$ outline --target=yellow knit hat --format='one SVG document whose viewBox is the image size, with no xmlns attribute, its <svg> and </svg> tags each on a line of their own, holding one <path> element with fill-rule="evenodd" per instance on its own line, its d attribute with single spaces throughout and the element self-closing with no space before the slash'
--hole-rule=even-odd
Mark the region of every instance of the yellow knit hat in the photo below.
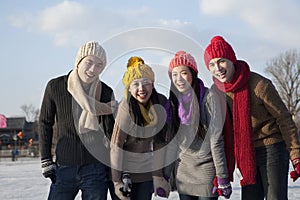
<svg viewBox="0 0 300 200">
<path fill-rule="evenodd" d="M 151 68 L 146 64 L 145 64 L 143 59 L 139 57 L 135 56 L 129 59 L 127 65 L 127 69 L 123 76 L 123 77 L 122 81 L 125 87 L 125 92 L 124 90 L 125 98 L 127 98 L 127 95 L 129 87 L 132 81 L 136 80 L 134 79 L 146 78 L 150 79 L 153 83 L 154 81 L 154 73 Z"/>
</svg>

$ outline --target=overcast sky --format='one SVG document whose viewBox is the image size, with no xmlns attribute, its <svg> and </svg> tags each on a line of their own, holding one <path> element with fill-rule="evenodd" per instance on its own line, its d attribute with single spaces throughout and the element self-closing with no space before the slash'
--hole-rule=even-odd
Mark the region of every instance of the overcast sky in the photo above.
<svg viewBox="0 0 300 200">
<path fill-rule="evenodd" d="M 188 0 L 184 1 L 170 0 L 95 0 L 91 1 L 81 0 L 76 1 L 40 0 L 9 0 L 1 2 L 0 15 L 1 51 L 0 55 L 1 65 L 0 82 L 2 90 L 0 104 L 0 113 L 10 117 L 24 115 L 19 107 L 25 104 L 39 108 L 47 81 L 52 78 L 66 74 L 73 69 L 76 54 L 79 47 L 84 43 L 91 40 L 95 40 L 102 44 L 107 51 L 108 65 L 100 78 L 114 89 L 118 100 L 122 97 L 123 91 L 121 80 L 129 57 L 135 55 L 141 56 L 154 70 L 156 74 L 156 86 L 160 92 L 166 93 L 169 86 L 169 79 L 167 75 L 167 68 L 170 60 L 175 52 L 179 50 L 184 50 L 192 54 L 197 60 L 200 78 L 204 81 L 207 86 L 211 86 L 211 78 L 203 62 L 203 50 L 214 35 L 222 35 L 234 48 L 238 59 L 246 60 L 250 64 L 251 70 L 267 76 L 264 72 L 267 61 L 290 49 L 300 49 L 300 0 L 246 0 L 242 1 L 234 0 Z"/>
</svg>

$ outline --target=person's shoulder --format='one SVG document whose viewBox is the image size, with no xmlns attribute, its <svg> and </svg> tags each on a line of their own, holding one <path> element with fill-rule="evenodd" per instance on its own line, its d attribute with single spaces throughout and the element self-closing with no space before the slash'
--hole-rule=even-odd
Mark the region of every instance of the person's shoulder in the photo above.
<svg viewBox="0 0 300 200">
<path fill-rule="evenodd" d="M 208 97 L 214 96 L 216 96 L 214 95 L 219 96 L 225 94 L 220 90 L 219 90 L 215 84 L 211 84 L 213 85 L 209 88 L 206 88 L 205 92 L 206 96 L 210 96 Z"/>
<path fill-rule="evenodd" d="M 264 76 L 258 73 L 251 71 L 250 76 L 250 80 L 249 78 L 250 85 L 254 85 L 257 86 L 261 85 L 270 84 L 272 83 L 272 81 Z"/>
<path fill-rule="evenodd" d="M 159 92 L 157 92 L 157 93 L 160 99 L 161 98 L 165 98 L 166 100 L 166 96 L 163 94 Z"/>
<path fill-rule="evenodd" d="M 67 81 L 68 75 L 62 75 L 51 79 L 48 81 L 48 85 L 55 85 L 60 84 Z"/>
<path fill-rule="evenodd" d="M 161 93 L 157 92 L 159 102 L 162 102 L 160 103 L 164 104 L 168 101 L 167 100 L 166 96 Z"/>
<path fill-rule="evenodd" d="M 256 72 L 252 71 L 250 73 L 250 78 L 257 80 L 260 80 L 269 81 L 269 79 L 262 75 Z"/>
<path fill-rule="evenodd" d="M 102 86 L 102 89 L 108 91 L 113 92 L 113 90 L 109 85 L 102 81 L 100 81 Z"/>
</svg>

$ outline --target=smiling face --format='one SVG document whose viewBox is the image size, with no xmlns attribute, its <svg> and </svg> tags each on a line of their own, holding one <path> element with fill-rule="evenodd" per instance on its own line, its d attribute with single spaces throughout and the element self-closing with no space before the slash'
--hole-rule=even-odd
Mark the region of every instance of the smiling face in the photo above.
<svg viewBox="0 0 300 200">
<path fill-rule="evenodd" d="M 147 105 L 148 102 L 152 93 L 153 87 L 153 83 L 150 79 L 146 78 L 139 78 L 141 79 L 136 79 L 133 81 L 131 83 L 129 87 L 129 91 L 131 94 L 136 100 L 144 105 Z"/>
<path fill-rule="evenodd" d="M 214 77 L 223 83 L 230 82 L 234 74 L 235 70 L 235 68 L 233 64 L 234 63 L 229 60 L 224 58 L 215 58 L 210 60 L 208 68 L 212 75 Z"/>
<path fill-rule="evenodd" d="M 90 55 L 83 58 L 78 65 L 78 74 L 83 84 L 89 84 L 91 83 L 98 78 L 100 74 L 103 70 L 105 66 L 101 59 L 95 56 L 91 55 Z"/>
<path fill-rule="evenodd" d="M 184 66 L 180 66 L 173 68 L 173 69 L 171 73 L 172 81 L 175 86 L 179 92 L 183 93 L 187 93 L 191 88 L 192 82 L 192 74 L 189 68 L 190 67 Z"/>
</svg>

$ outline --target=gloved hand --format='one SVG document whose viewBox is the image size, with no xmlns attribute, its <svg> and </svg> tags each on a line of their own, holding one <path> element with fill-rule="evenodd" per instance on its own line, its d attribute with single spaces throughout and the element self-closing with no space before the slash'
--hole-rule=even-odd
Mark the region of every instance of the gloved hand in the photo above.
<svg viewBox="0 0 300 200">
<path fill-rule="evenodd" d="M 163 177 L 153 176 L 154 193 L 155 197 L 157 194 L 158 196 L 168 198 L 170 191 L 170 185 L 168 181 Z"/>
<path fill-rule="evenodd" d="M 42 169 L 42 173 L 45 178 L 50 178 L 53 184 L 56 182 L 56 171 L 57 167 L 56 163 L 51 160 L 53 159 L 43 159 L 41 162 Z"/>
<path fill-rule="evenodd" d="M 122 175 L 122 181 L 124 185 L 123 190 L 122 188 L 123 196 L 128 196 L 126 197 L 130 196 L 132 186 L 132 182 L 130 176 L 131 175 L 127 172 L 123 172 Z"/>
<path fill-rule="evenodd" d="M 290 172 L 290 174 L 291 180 L 292 178 L 294 183 L 300 176 L 300 158 L 295 158 L 297 159 L 293 159 L 292 162 L 293 166 L 295 170 Z"/>
<path fill-rule="evenodd" d="M 115 193 L 120 200 L 130 200 L 129 193 L 126 194 L 129 196 L 124 196 L 124 189 L 123 191 L 124 187 L 124 183 L 120 182 L 112 182 L 114 183 Z"/>
<path fill-rule="evenodd" d="M 212 194 L 218 193 L 219 196 L 223 196 L 227 199 L 229 199 L 232 192 L 232 188 L 230 182 L 228 178 L 223 178 L 215 177 L 213 184 L 214 185 L 212 193 L 214 193 Z"/>
</svg>

